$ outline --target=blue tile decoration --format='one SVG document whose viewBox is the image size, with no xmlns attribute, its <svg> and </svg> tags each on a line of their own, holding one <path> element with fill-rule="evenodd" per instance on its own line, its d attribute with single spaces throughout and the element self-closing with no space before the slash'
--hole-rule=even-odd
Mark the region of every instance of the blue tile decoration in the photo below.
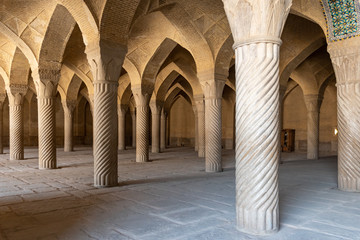
<svg viewBox="0 0 360 240">
<path fill-rule="evenodd" d="M 360 16 L 359 12 L 360 8 L 359 0 L 320 0 L 323 8 L 323 12 L 326 19 L 327 25 L 327 33 L 329 42 L 337 41 L 353 37 L 360 35 L 360 29 L 359 25 L 360 21 Z"/>
</svg>

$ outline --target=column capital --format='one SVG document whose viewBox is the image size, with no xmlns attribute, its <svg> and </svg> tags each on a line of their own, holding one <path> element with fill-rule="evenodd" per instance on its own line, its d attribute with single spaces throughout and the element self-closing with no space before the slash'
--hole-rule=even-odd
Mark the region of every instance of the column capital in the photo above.
<svg viewBox="0 0 360 240">
<path fill-rule="evenodd" d="M 317 94 L 307 94 L 305 95 L 304 96 L 305 105 L 306 105 L 308 111 L 313 112 L 319 112 L 320 110 L 320 106 L 322 102 L 323 97 L 321 95 Z"/>
<path fill-rule="evenodd" d="M 234 40 L 234 49 L 242 46 L 248 44 L 262 42 L 269 42 L 277 44 L 281 43 L 280 37 L 292 3 L 292 0 L 285 0 L 281 1 L 271 0 L 255 0 L 251 1 L 233 0 L 223 0 L 225 10 L 230 26 Z"/>
<path fill-rule="evenodd" d="M 128 105 L 122 104 L 118 104 L 117 107 L 118 114 L 119 116 L 121 115 L 125 115 L 129 107 Z"/>
<path fill-rule="evenodd" d="M 73 113 L 74 109 L 75 110 L 77 103 L 77 101 L 75 100 L 64 100 L 66 101 L 62 101 L 62 105 L 64 109 L 64 111 L 69 111 L 67 112 Z"/>
<path fill-rule="evenodd" d="M 9 100 L 9 104 L 12 105 L 20 105 L 23 103 L 23 99 L 27 92 L 28 88 L 28 86 L 27 85 L 17 84 L 9 84 L 11 85 L 7 85 L 6 88 Z"/>
<path fill-rule="evenodd" d="M 164 103 L 163 101 L 155 100 L 150 100 L 150 103 L 149 104 L 152 114 L 160 114 L 163 107 Z"/>
<path fill-rule="evenodd" d="M 205 109 L 204 102 L 204 98 L 201 94 L 200 96 L 194 96 L 194 100 L 197 110 L 198 114 L 199 112 L 203 112 L 205 111 L 204 107 Z"/>
<path fill-rule="evenodd" d="M 85 51 L 94 79 L 94 83 L 103 81 L 108 82 L 110 81 L 117 82 L 121 72 L 122 66 L 125 56 L 127 52 L 127 47 L 119 44 L 104 40 L 100 40 L 88 44 Z"/>
<path fill-rule="evenodd" d="M 336 77 L 337 85 L 348 83 L 360 83 L 360 69 L 358 68 L 358 64 L 360 61 L 360 48 L 359 37 L 347 39 L 340 42 L 332 42 L 328 44 L 328 51 L 333 64 L 334 69 Z"/>
<path fill-rule="evenodd" d="M 143 89 L 141 85 L 136 85 L 131 87 L 135 101 L 136 105 L 136 107 L 144 106 L 148 106 L 149 104 L 150 99 L 152 95 L 152 90 L 151 92 L 147 91 L 149 89 Z"/>
<path fill-rule="evenodd" d="M 44 98 L 42 97 L 48 98 L 53 97 L 56 95 L 57 89 L 57 85 L 60 78 L 60 73 L 61 65 L 60 63 L 56 64 L 54 63 L 53 65 L 46 67 L 40 67 L 31 73 L 36 87 L 37 93 L 38 98 Z"/>
<path fill-rule="evenodd" d="M 228 79 L 228 76 L 223 74 L 215 73 L 215 72 L 214 68 L 212 70 L 200 72 L 197 75 L 201 85 L 204 93 L 205 99 L 222 98 L 222 95 L 225 84 Z"/>
</svg>

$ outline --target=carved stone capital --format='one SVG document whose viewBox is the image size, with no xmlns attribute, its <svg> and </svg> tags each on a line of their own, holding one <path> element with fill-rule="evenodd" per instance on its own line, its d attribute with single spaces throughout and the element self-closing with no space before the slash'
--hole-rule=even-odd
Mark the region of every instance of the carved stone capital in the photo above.
<svg viewBox="0 0 360 240">
<path fill-rule="evenodd" d="M 198 113 L 200 112 L 204 112 L 205 110 L 204 101 L 204 97 L 202 96 L 195 96 L 194 99 L 195 103 Z"/>
<path fill-rule="evenodd" d="M 204 92 L 205 99 L 220 99 L 222 98 L 223 90 L 225 85 L 225 81 L 219 80 L 210 80 L 206 81 L 202 81 L 200 82 L 203 90 Z"/>
<path fill-rule="evenodd" d="M 225 10 L 230 26 L 234 40 L 234 48 L 240 47 L 242 45 L 250 43 L 263 42 L 271 42 L 281 44 L 280 37 L 291 6 L 292 0 L 284 0 L 280 1 L 276 0 L 223 0 Z"/>
<path fill-rule="evenodd" d="M 160 115 L 161 111 L 163 107 L 164 103 L 163 101 L 153 100 L 151 100 L 149 104 L 152 114 L 155 114 Z"/>
<path fill-rule="evenodd" d="M 122 45 L 103 40 L 88 44 L 85 51 L 94 77 L 94 82 L 101 81 L 115 81 L 117 82 L 121 72 L 122 66 L 125 56 L 127 52 L 127 47 Z"/>
<path fill-rule="evenodd" d="M 314 94 L 310 94 L 308 95 L 304 95 L 305 104 L 307 108 L 308 111 L 313 112 L 319 112 L 320 110 L 320 103 L 322 102 L 322 98 L 318 96 L 320 95 Z"/>
<path fill-rule="evenodd" d="M 26 95 L 28 88 L 28 86 L 27 85 L 17 84 L 11 84 L 7 86 L 6 87 L 6 88 L 8 95 L 10 107 L 12 105 L 21 105 L 23 102 L 24 96 Z"/>
<path fill-rule="evenodd" d="M 142 87 L 140 86 L 136 86 L 132 87 L 132 90 L 136 105 L 136 107 L 140 107 L 148 106 L 149 104 L 150 99 L 152 94 L 152 92 L 150 93 L 146 91 L 143 91 Z"/>
<path fill-rule="evenodd" d="M 355 83 L 360 82 L 360 70 L 358 64 L 360 61 L 360 44 L 357 38 L 352 38 L 339 42 L 332 42 L 328 44 L 328 51 L 330 55 L 333 65 L 336 77 L 337 84 L 348 83 Z"/>
<path fill-rule="evenodd" d="M 67 101 L 62 101 L 62 104 L 65 114 L 69 114 L 71 117 L 76 107 L 77 103 L 77 101 L 73 100 L 65 100 Z"/>
<path fill-rule="evenodd" d="M 129 107 L 128 105 L 122 104 L 118 104 L 117 107 L 118 115 L 121 116 L 125 116 L 126 113 Z"/>
</svg>

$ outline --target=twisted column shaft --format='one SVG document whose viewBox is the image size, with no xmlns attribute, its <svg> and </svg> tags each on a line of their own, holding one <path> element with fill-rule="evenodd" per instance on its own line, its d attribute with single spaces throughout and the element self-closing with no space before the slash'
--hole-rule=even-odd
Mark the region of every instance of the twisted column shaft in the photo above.
<svg viewBox="0 0 360 240">
<path fill-rule="evenodd" d="M 8 95 L 9 103 L 9 113 L 10 133 L 9 131 L 10 137 L 10 160 L 24 160 L 24 129 L 23 124 L 24 126 L 23 119 L 23 100 L 25 95 L 27 91 L 27 86 L 25 85 L 11 84 L 6 87 Z"/>
<path fill-rule="evenodd" d="M 337 42 L 329 43 L 328 48 L 336 76 L 337 96 L 337 110 L 338 132 L 338 189 L 345 191 L 360 192 L 360 123 L 358 119 L 360 118 L 360 70 L 359 66 L 360 58 L 360 46 L 357 38 Z"/>
<path fill-rule="evenodd" d="M 134 110 L 132 113 L 131 111 L 132 125 L 132 147 L 135 147 L 136 145 L 136 115 Z"/>
<path fill-rule="evenodd" d="M 147 162 L 149 159 L 149 103 L 152 92 L 152 90 L 150 89 L 143 90 L 141 85 L 135 85 L 131 87 L 136 104 L 136 162 Z"/>
<path fill-rule="evenodd" d="M 38 96 L 38 117 L 39 129 L 38 127 L 39 135 L 39 169 L 54 169 L 57 167 L 56 154 L 56 142 L 55 144 L 56 133 L 55 110 L 54 97 Z"/>
<path fill-rule="evenodd" d="M 196 107 L 197 106 L 193 106 L 193 109 L 195 121 L 195 126 L 194 141 L 195 141 L 194 145 L 195 151 L 198 151 L 198 115 Z"/>
<path fill-rule="evenodd" d="M 277 231 L 279 224 L 278 181 L 279 145 L 279 75 L 278 71 L 279 57 L 279 44 L 273 43 L 264 43 L 260 42 L 243 45 L 235 49 L 236 57 L 236 146 L 235 152 L 236 160 L 236 200 L 237 220 L 238 228 L 246 232 L 250 232 L 260 234 L 264 234 Z"/>
<path fill-rule="evenodd" d="M 126 112 L 126 108 L 120 105 L 118 107 L 118 149 L 120 150 L 124 150 L 126 149 L 125 142 L 125 128 Z"/>
<path fill-rule="evenodd" d="M 306 106 L 307 108 L 307 159 L 318 159 L 319 155 L 319 96 L 317 95 L 305 95 L 304 97 Z"/>
<path fill-rule="evenodd" d="M 10 160 L 23 160 L 24 158 L 24 138 L 23 117 L 23 109 L 21 104 L 11 104 L 11 102 L 9 106 L 9 110 L 10 134 Z"/>
<path fill-rule="evenodd" d="M 150 107 L 152 115 L 152 153 L 159 153 L 160 151 L 160 119 L 161 109 L 162 107 L 155 101 L 151 101 L 150 103 Z"/>
<path fill-rule="evenodd" d="M 163 109 L 161 112 L 161 122 L 160 126 L 161 124 L 160 131 L 160 151 L 163 152 L 166 148 L 166 114 Z"/>
<path fill-rule="evenodd" d="M 218 172 L 222 171 L 221 155 L 222 153 L 222 127 L 221 129 L 222 123 L 221 113 L 222 99 L 220 98 L 212 98 L 208 99 L 205 99 L 205 132 L 205 172 Z"/>
<path fill-rule="evenodd" d="M 94 185 L 98 187 L 106 187 L 118 185 L 118 161 L 117 157 L 118 135 L 117 127 L 118 123 L 117 108 L 117 90 L 118 82 L 109 82 L 103 81 L 94 83 L 94 130 L 95 134 L 94 155 Z"/>
<path fill-rule="evenodd" d="M 136 109 L 136 158 L 136 162 L 147 162 L 149 159 L 149 106 L 145 105 L 147 106 L 137 106 Z"/>
<path fill-rule="evenodd" d="M 3 154 L 3 101 L 0 101 L 0 154 Z"/>
<path fill-rule="evenodd" d="M 197 104 L 198 122 L 198 156 L 201 157 L 205 157 L 205 113 L 204 104 L 203 100 L 199 100 L 201 101 L 197 101 L 196 106 Z"/>
<path fill-rule="evenodd" d="M 360 81 L 355 83 L 345 83 L 337 84 L 338 110 L 338 131 L 339 129 L 338 138 L 338 188 L 345 191 L 351 191 L 360 192 L 360 125 L 358 120 L 360 116 Z"/>
<path fill-rule="evenodd" d="M 63 104 L 64 114 L 64 150 L 65 152 L 69 152 L 73 151 L 73 113 L 76 106 L 76 101 L 66 101 L 61 104 Z"/>
</svg>

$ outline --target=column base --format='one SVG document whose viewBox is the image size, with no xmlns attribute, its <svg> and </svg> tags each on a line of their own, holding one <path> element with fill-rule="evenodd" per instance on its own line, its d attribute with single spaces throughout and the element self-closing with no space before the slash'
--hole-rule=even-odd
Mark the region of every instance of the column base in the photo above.
<svg viewBox="0 0 360 240">
<path fill-rule="evenodd" d="M 338 179 L 338 189 L 342 191 L 351 192 L 360 192 L 360 179 L 351 179 L 344 177 L 339 176 Z"/>
<path fill-rule="evenodd" d="M 307 159 L 310 160 L 318 160 L 319 159 L 318 155 L 314 154 L 310 154 L 312 153 L 308 154 L 307 155 Z"/>
<path fill-rule="evenodd" d="M 198 157 L 203 158 L 205 157 L 205 149 L 203 148 L 199 148 L 198 151 Z"/>
<path fill-rule="evenodd" d="M 24 154 L 18 153 L 20 154 L 11 154 L 10 156 L 10 160 L 13 161 L 20 160 L 24 160 Z"/>
<path fill-rule="evenodd" d="M 254 209 L 249 210 L 247 209 L 239 209 L 237 217 L 237 229 L 242 232 L 253 235 L 257 235 L 261 236 L 274 234 L 279 231 L 279 213 L 278 209 L 261 211 Z"/>
<path fill-rule="evenodd" d="M 144 155 L 137 155 L 136 158 L 136 162 L 141 163 L 148 162 L 149 160 L 148 161 L 148 156 Z"/>
<path fill-rule="evenodd" d="M 221 165 L 206 165 L 206 167 L 205 171 L 208 173 L 222 172 L 223 170 Z"/>
</svg>

